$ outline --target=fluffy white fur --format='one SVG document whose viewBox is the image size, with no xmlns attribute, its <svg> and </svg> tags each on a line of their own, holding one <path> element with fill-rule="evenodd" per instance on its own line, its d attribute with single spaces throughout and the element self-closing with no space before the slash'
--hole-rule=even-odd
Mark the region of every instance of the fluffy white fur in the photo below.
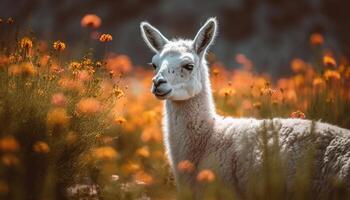
<svg viewBox="0 0 350 200">
<path fill-rule="evenodd" d="M 315 194 L 325 195 L 330 193 L 329 178 L 334 176 L 350 186 L 350 131 L 325 123 L 317 122 L 313 124 L 310 120 L 294 119 L 276 119 L 259 120 L 251 118 L 226 118 L 216 114 L 210 85 L 208 69 L 205 58 L 206 51 L 213 41 L 217 32 L 217 23 L 215 18 L 210 18 L 199 31 L 194 40 L 167 40 L 157 29 L 145 22 L 141 23 L 142 36 L 149 47 L 156 53 L 152 60 L 156 70 L 152 92 L 160 99 L 165 99 L 164 130 L 164 141 L 172 169 L 178 182 L 182 181 L 196 188 L 197 184 L 195 178 L 198 171 L 205 168 L 213 169 L 221 180 L 233 187 L 237 193 L 244 195 L 245 186 L 249 178 L 249 173 L 256 171 L 262 164 L 261 132 L 266 128 L 269 141 L 273 136 L 273 132 L 277 133 L 279 143 L 281 147 L 281 155 L 288 170 L 287 175 L 291 180 L 295 174 L 297 162 L 310 144 L 314 144 L 317 167 L 313 181 Z M 180 173 L 176 168 L 177 164 L 183 160 L 190 160 L 196 167 L 196 172 L 189 174 Z M 188 64 L 193 66 L 192 70 L 185 69 Z M 163 78 L 161 84 L 156 81 Z M 314 133 L 311 138 L 310 132 Z"/>
</svg>

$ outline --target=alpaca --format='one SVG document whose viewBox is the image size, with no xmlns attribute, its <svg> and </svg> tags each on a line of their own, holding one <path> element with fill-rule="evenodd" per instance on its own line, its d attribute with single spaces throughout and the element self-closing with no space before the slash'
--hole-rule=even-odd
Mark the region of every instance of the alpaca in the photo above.
<svg viewBox="0 0 350 200">
<path fill-rule="evenodd" d="M 200 29 L 193 40 L 185 40 L 181 39 L 169 40 L 154 27 L 145 21 L 140 24 L 142 36 L 146 44 L 155 54 L 152 59 L 152 65 L 155 70 L 151 92 L 160 100 L 165 100 L 165 105 L 163 121 L 164 142 L 171 167 L 176 179 L 177 184 L 185 183 L 198 189 L 200 187 L 196 180 L 196 173 L 202 169 L 213 169 L 220 180 L 231 186 L 235 192 L 243 197 L 251 173 L 257 170 L 262 163 L 263 155 L 261 148 L 261 132 L 265 130 L 269 141 L 273 138 L 274 133 L 277 133 L 281 158 L 285 158 L 288 181 L 295 175 L 298 161 L 302 156 L 303 150 L 311 146 L 315 147 L 315 158 L 317 165 L 317 170 L 313 179 L 313 191 L 320 195 L 329 195 L 331 191 L 328 180 L 331 176 L 350 186 L 350 131 L 330 124 L 300 119 L 284 119 L 278 118 L 262 120 L 251 118 L 237 118 L 223 117 L 216 114 L 205 55 L 212 44 L 217 34 L 217 22 L 215 18 L 210 18 Z M 194 165 L 197 171 L 191 174 L 179 172 L 176 167 L 182 160 L 190 160 Z"/>
</svg>

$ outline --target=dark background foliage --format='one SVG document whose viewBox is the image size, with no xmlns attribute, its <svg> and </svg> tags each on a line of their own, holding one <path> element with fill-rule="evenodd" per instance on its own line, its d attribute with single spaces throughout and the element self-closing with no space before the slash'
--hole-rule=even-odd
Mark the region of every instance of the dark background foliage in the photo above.
<svg viewBox="0 0 350 200">
<path fill-rule="evenodd" d="M 350 26 L 348 26 L 348 9 L 350 5 L 350 1 L 344 0 L 217 0 L 213 1 L 189 0 L 166 1 L 157 0 L 27 0 L 1 0 L 1 18 L 13 17 L 20 26 L 30 28 L 41 37 L 54 40 L 59 39 L 66 41 L 71 47 L 71 51 L 81 43 L 82 34 L 85 30 L 80 25 L 80 20 L 86 13 L 94 13 L 102 18 L 101 32 L 107 32 L 112 34 L 114 38 L 110 48 L 111 51 L 129 55 L 135 64 L 143 65 L 149 61 L 152 54 L 142 42 L 139 31 L 139 23 L 145 19 L 160 29 L 167 37 L 186 37 L 193 38 L 199 26 L 203 24 L 208 17 L 216 16 L 220 24 L 218 40 L 211 50 L 228 66 L 233 67 L 237 66 L 233 57 L 238 53 L 243 53 L 255 63 L 256 68 L 260 71 L 266 71 L 276 75 L 284 75 L 289 73 L 288 64 L 292 58 L 298 57 L 308 60 L 312 54 L 309 44 L 309 35 L 314 32 L 322 33 L 326 39 L 325 46 L 348 57 L 350 53 Z M 101 46 L 96 46 L 97 53 L 103 50 Z"/>
</svg>

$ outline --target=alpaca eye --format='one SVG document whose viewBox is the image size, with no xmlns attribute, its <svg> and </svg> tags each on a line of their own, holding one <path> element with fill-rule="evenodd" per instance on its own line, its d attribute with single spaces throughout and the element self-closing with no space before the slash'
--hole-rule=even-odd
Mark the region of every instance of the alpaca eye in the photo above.
<svg viewBox="0 0 350 200">
<path fill-rule="evenodd" d="M 153 63 L 150 63 L 148 64 L 152 66 L 155 71 L 157 67 L 154 63 Z"/>
<path fill-rule="evenodd" d="M 192 71 L 194 67 L 194 65 L 192 64 L 186 64 L 182 66 L 183 68 L 189 71 Z"/>
</svg>

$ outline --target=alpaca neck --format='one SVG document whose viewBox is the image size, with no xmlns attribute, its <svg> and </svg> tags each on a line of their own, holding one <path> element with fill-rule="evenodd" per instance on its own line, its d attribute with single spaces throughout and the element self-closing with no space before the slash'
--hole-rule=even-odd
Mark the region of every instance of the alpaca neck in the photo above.
<svg viewBox="0 0 350 200">
<path fill-rule="evenodd" d="M 211 135 L 212 131 L 211 131 L 216 114 L 209 80 L 208 68 L 203 61 L 202 72 L 202 91 L 194 97 L 183 101 L 174 101 L 166 100 L 165 105 L 165 129 L 166 134 L 164 139 L 171 158 L 171 162 L 176 165 L 180 160 L 189 160 L 195 163 L 200 159 L 200 155 L 204 150 L 205 145 Z"/>
</svg>

